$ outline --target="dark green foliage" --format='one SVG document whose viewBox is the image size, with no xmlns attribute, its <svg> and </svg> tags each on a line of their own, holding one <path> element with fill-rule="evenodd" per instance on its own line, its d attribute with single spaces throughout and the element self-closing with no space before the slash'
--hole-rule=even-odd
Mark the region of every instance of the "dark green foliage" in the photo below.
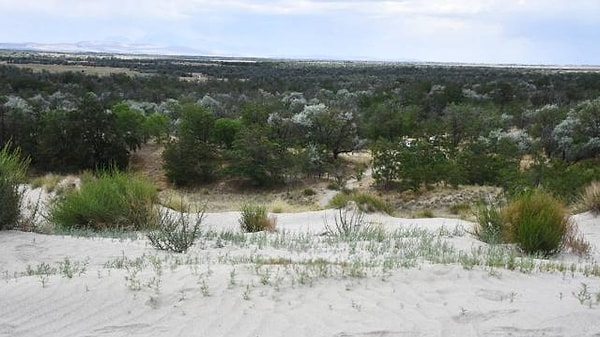
<svg viewBox="0 0 600 337">
<path fill-rule="evenodd" d="M 88 169 L 108 168 L 114 165 L 120 168 L 125 168 L 128 163 L 129 152 L 138 147 L 142 143 L 138 136 L 132 135 L 126 121 L 121 121 L 119 126 L 117 116 L 105 109 L 94 94 L 87 94 L 82 100 L 80 109 L 74 110 L 51 110 L 45 113 L 40 123 L 40 134 L 37 140 L 37 155 L 35 159 L 36 166 L 49 171 L 74 171 Z"/>
<path fill-rule="evenodd" d="M 565 236 L 568 232 L 569 228 L 569 224 L 565 207 L 550 194 L 541 190 L 535 190 L 523 194 L 514 198 L 502 209 L 501 215 L 503 230 L 506 239 L 510 242 L 516 243 L 525 253 L 532 254 L 540 254 L 546 256 L 559 252 L 563 246 Z"/>
<path fill-rule="evenodd" d="M 139 149 L 146 139 L 144 125 L 146 118 L 143 112 L 132 108 L 122 102 L 112 107 L 111 111 L 115 116 L 115 124 L 116 130 L 122 137 L 129 150 L 132 151 Z"/>
<path fill-rule="evenodd" d="M 401 140 L 394 142 L 389 142 L 381 141 L 375 144 L 372 149 L 373 157 L 373 177 L 378 185 L 384 187 L 389 187 L 393 185 L 401 186 L 403 189 L 408 188 L 416 191 L 422 187 L 448 180 L 455 172 L 442 148 L 433 141 L 428 139 L 412 139 L 410 140 Z M 453 180 L 457 178 L 452 177 Z"/>
<path fill-rule="evenodd" d="M 569 203 L 576 201 L 579 196 L 587 185 L 600 178 L 600 159 L 592 159 L 584 160 L 574 163 L 556 159 L 548 161 L 543 158 L 539 158 L 533 165 L 523 172 L 523 178 L 521 182 L 522 189 L 541 187 L 555 195 L 560 196 L 562 200 Z M 538 161 L 545 160 L 542 162 Z"/>
<path fill-rule="evenodd" d="M 264 187 L 271 186 L 283 183 L 286 170 L 291 155 L 286 148 L 284 148 L 267 136 L 268 132 L 267 128 L 256 125 L 257 126 L 247 127 L 241 130 L 233 144 L 233 148 L 230 154 L 231 163 L 228 168 L 229 174 L 233 176 L 248 179 L 252 185 L 259 187 Z"/>
<path fill-rule="evenodd" d="M 156 143 L 160 144 L 167 140 L 169 136 L 170 120 L 168 116 L 164 114 L 160 113 L 152 113 L 146 117 L 143 123 L 143 127 L 145 138 L 153 138 Z"/>
<path fill-rule="evenodd" d="M 69 192 L 64 195 L 50 207 L 49 218 L 55 225 L 64 229 L 83 228 L 89 228 L 95 230 L 116 229 L 125 229 L 138 230 L 151 228 L 154 224 L 153 217 L 153 205 L 157 200 L 157 188 L 140 176 L 111 169 L 113 170 L 101 172 L 97 177 L 91 176 L 84 177 L 81 189 Z"/>
<path fill-rule="evenodd" d="M 21 212 L 21 201 L 23 193 L 19 186 L 25 178 L 29 163 L 29 160 L 22 158 L 20 150 L 11 148 L 11 143 L 8 143 L 0 149 L 0 230 L 10 229 L 17 225 Z"/>
<path fill-rule="evenodd" d="M 164 166 L 168 179 L 177 185 L 191 185 L 210 182 L 215 178 L 217 167 L 218 169 L 219 159 L 216 145 L 211 141 L 211 137 L 214 125 L 215 118 L 209 110 L 201 105 L 191 104 L 184 105 L 177 132 L 177 139 L 168 144 L 163 154 Z"/>
<path fill-rule="evenodd" d="M 242 127 L 241 120 L 237 119 L 225 118 L 220 118 L 215 121 L 213 133 L 214 137 L 216 143 L 222 146 L 227 149 L 231 149 L 234 141 L 238 133 Z"/>
</svg>

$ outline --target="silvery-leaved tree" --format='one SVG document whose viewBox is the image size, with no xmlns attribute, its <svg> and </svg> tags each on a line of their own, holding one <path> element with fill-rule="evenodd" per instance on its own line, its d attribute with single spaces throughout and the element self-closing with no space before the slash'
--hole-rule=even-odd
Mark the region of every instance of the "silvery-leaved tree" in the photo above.
<svg viewBox="0 0 600 337">
<path fill-rule="evenodd" d="M 355 114 L 337 109 L 328 107 L 322 103 L 314 105 L 308 105 L 299 113 L 293 116 L 292 120 L 306 131 L 307 143 L 315 145 L 320 148 L 323 152 L 330 154 L 332 159 L 336 160 L 341 153 L 347 153 L 356 150 L 360 144 L 358 136 L 356 118 Z"/>
<path fill-rule="evenodd" d="M 559 155 L 565 160 L 570 161 L 577 161 L 594 157 L 600 155 L 600 98 L 596 98 L 598 99 L 585 101 L 579 104 L 568 112 L 566 118 L 555 127 L 552 135 L 558 146 Z"/>
</svg>

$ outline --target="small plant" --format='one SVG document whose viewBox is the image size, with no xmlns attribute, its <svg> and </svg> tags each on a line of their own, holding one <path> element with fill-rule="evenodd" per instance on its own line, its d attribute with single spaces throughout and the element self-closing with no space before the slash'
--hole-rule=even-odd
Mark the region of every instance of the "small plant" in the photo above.
<svg viewBox="0 0 600 337">
<path fill-rule="evenodd" d="M 306 188 L 302 191 L 302 195 L 308 197 L 316 195 L 316 191 L 314 189 L 310 188 Z"/>
<path fill-rule="evenodd" d="M 330 225 L 326 220 L 324 225 L 325 229 L 328 234 L 345 238 L 350 238 L 355 237 L 361 233 L 370 231 L 371 224 L 366 222 L 364 218 L 365 217 L 364 212 L 359 209 L 355 204 L 351 204 L 347 207 L 343 208 L 339 208 L 334 220 L 334 224 Z"/>
<path fill-rule="evenodd" d="M 588 304 L 590 308 L 591 307 L 593 303 L 592 298 L 592 294 L 589 290 L 589 286 L 585 283 L 581 283 L 581 288 L 577 293 L 573 292 L 573 294 L 578 300 L 582 305 Z"/>
<path fill-rule="evenodd" d="M 268 217 L 266 207 L 259 205 L 250 204 L 246 204 L 242 206 L 241 213 L 241 217 L 239 221 L 242 231 L 246 232 L 275 231 L 276 225 L 276 219 L 273 217 Z"/>
<path fill-rule="evenodd" d="M 487 243 L 494 244 L 503 243 L 502 232 L 502 221 L 500 217 L 500 211 L 498 207 L 492 204 L 488 205 L 482 203 L 479 204 L 475 215 L 477 222 L 475 226 L 473 234 L 480 240 Z"/>
<path fill-rule="evenodd" d="M 162 210 L 158 211 L 158 229 L 148 233 L 147 237 L 152 245 L 157 249 L 180 253 L 186 252 L 195 242 L 201 233 L 200 227 L 205 216 L 205 207 L 195 214 L 195 221 L 192 225 L 183 210 L 176 216 L 171 213 L 167 210 Z"/>
<path fill-rule="evenodd" d="M 535 190 L 518 196 L 502 209 L 501 215 L 503 231 L 510 242 L 514 242 L 525 252 L 529 254 L 540 254 L 546 256 L 551 255 L 559 251 L 563 248 L 564 238 L 567 232 L 569 225 L 565 207 L 551 195 L 546 192 L 539 190 Z"/>
<path fill-rule="evenodd" d="M 588 185 L 585 189 L 580 198 L 580 200 L 582 211 L 589 211 L 596 216 L 600 215 L 600 181 L 595 181 Z"/>
<path fill-rule="evenodd" d="M 29 165 L 29 160 L 22 159 L 20 149 L 11 150 L 11 143 L 9 143 L 0 148 L 0 230 L 13 228 L 17 223 L 21 214 L 21 201 L 23 194 L 23 190 L 19 187 L 19 183 L 23 182 Z"/>
<path fill-rule="evenodd" d="M 585 240 L 584 236 L 579 232 L 578 228 L 574 222 L 568 221 L 567 226 L 566 232 L 564 236 L 564 246 L 574 253 L 578 255 L 583 256 L 588 255 L 591 250 L 591 246 L 589 242 Z"/>
</svg>

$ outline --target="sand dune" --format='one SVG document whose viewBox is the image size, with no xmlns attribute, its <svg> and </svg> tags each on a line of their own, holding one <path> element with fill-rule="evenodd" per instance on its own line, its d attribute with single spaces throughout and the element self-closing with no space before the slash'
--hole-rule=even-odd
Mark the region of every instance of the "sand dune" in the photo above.
<svg viewBox="0 0 600 337">
<path fill-rule="evenodd" d="M 327 250 L 315 244 L 314 249 L 297 249 L 267 244 L 261 247 L 260 240 L 238 244 L 210 239 L 202 240 L 186 254 L 175 254 L 154 250 L 144 238 L 137 240 L 59 236 L 10 231 L 0 232 L 0 336 L 370 336 L 600 336 L 600 276 L 587 276 L 579 270 L 542 272 L 536 269 L 528 273 L 476 266 L 469 270 L 457 263 L 435 263 L 423 260 L 411 266 L 394 268 L 386 272 L 364 266 L 364 275 L 347 274 L 343 262 L 353 263 L 352 245 L 341 244 Z M 444 227 L 450 232 L 443 238 L 450 246 L 466 251 L 484 245 L 466 233 L 455 235 L 449 233 L 470 223 L 454 219 L 401 219 L 380 215 L 370 215 L 370 219 L 391 230 L 410 226 L 435 232 Z M 297 214 L 277 214 L 279 230 L 295 235 L 322 239 L 324 218 L 333 219 L 333 210 Z M 566 265 L 593 266 L 600 258 L 600 219 L 586 213 L 574 217 L 582 232 L 594 247 L 591 256 L 584 259 L 565 253 L 552 260 Z M 238 229 L 236 212 L 207 214 L 205 225 L 217 231 Z M 321 276 L 305 261 L 313 261 L 318 268 L 332 268 L 327 276 Z M 318 265 L 317 257 L 340 264 Z"/>
</svg>

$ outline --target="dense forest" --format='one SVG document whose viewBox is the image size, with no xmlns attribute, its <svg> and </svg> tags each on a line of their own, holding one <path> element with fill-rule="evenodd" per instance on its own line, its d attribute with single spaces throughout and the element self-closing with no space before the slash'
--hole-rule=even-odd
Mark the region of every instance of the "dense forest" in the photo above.
<svg viewBox="0 0 600 337">
<path fill-rule="evenodd" d="M 540 186 L 569 200 L 587 183 L 600 177 L 600 71 L 588 69 L 342 62 L 176 57 L 131 57 L 104 55 L 48 54 L 4 51 L 0 55 L 0 148 L 9 143 L 31 159 L 31 168 L 37 172 L 73 172 L 117 166 L 125 169 L 130 154 L 146 142 L 165 143 L 164 166 L 170 181 L 178 186 L 193 186 L 227 178 L 241 179 L 256 187 L 288 184 L 306 177 L 332 177 L 341 183 L 349 176 L 362 175 L 361 168 L 348 169 L 339 154 L 369 149 L 373 157 L 372 168 L 377 187 L 382 189 L 415 190 L 438 184 L 457 186 L 464 184 L 497 185 L 509 192 Z M 60 70 L 64 65 L 129 70 L 135 74 L 114 72 L 99 75 Z"/>
</svg>

